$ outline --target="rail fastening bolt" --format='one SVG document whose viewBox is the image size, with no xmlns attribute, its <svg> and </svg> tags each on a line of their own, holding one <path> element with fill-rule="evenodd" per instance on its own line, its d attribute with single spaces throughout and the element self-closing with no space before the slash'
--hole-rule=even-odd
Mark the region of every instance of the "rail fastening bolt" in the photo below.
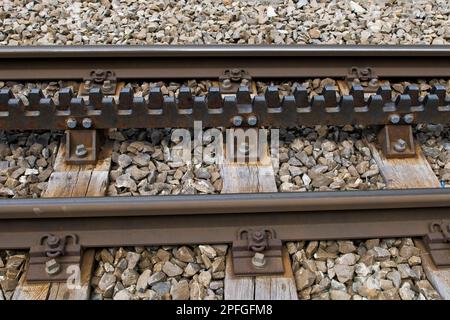
<svg viewBox="0 0 450 320">
<path fill-rule="evenodd" d="M 48 275 L 55 275 L 59 273 L 61 269 L 61 267 L 59 263 L 54 259 L 50 259 L 52 260 L 48 260 L 45 265 L 45 270 Z"/>
<path fill-rule="evenodd" d="M 75 155 L 80 158 L 85 157 L 87 154 L 87 150 L 84 144 L 80 144 L 76 146 Z"/>
<path fill-rule="evenodd" d="M 232 118 L 232 122 L 234 126 L 241 126 L 242 122 L 243 122 L 243 118 L 240 116 L 235 116 Z"/>
<path fill-rule="evenodd" d="M 222 87 L 226 89 L 230 88 L 232 84 L 230 79 L 224 79 L 222 83 Z"/>
<path fill-rule="evenodd" d="M 87 129 L 91 128 L 92 124 L 92 120 L 89 118 L 84 118 L 82 121 L 82 126 Z"/>
<path fill-rule="evenodd" d="M 408 114 L 404 115 L 403 119 L 405 123 L 410 124 L 413 122 L 414 118 L 413 114 Z"/>
<path fill-rule="evenodd" d="M 404 152 L 406 149 L 407 145 L 406 141 L 403 140 L 403 139 L 399 139 L 395 142 L 394 146 L 394 150 L 398 152 Z"/>
<path fill-rule="evenodd" d="M 399 123 L 400 119 L 400 116 L 396 114 L 392 114 L 391 116 L 390 114 L 389 120 L 392 124 L 396 124 Z"/>
<path fill-rule="evenodd" d="M 256 253 L 255 253 L 253 258 L 252 259 L 252 264 L 257 268 L 263 268 L 265 266 L 266 262 L 266 260 L 264 254 L 258 252 Z"/>
<path fill-rule="evenodd" d="M 112 85 L 110 80 L 105 80 L 102 86 L 102 87 L 105 91 L 106 89 L 107 91 L 112 89 Z"/>
<path fill-rule="evenodd" d="M 70 118 L 66 120 L 66 124 L 69 129 L 74 129 L 76 127 L 77 123 L 76 119 L 72 118 Z"/>
<path fill-rule="evenodd" d="M 252 115 L 250 115 L 247 119 L 247 121 L 248 125 L 252 126 L 256 125 L 257 121 L 257 120 L 256 116 Z"/>
</svg>

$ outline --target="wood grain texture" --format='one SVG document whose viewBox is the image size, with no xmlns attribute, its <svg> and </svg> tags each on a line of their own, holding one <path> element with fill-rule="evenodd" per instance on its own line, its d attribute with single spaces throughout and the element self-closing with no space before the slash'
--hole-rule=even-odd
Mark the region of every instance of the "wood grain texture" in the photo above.
<svg viewBox="0 0 450 320">
<path fill-rule="evenodd" d="M 388 189 L 426 188 L 439 188 L 440 184 L 438 179 L 427 161 L 419 144 L 416 141 L 416 157 L 412 158 L 396 159 L 387 159 L 374 143 L 370 143 L 366 141 L 366 143 L 370 149 Z"/>
<path fill-rule="evenodd" d="M 434 263 L 429 253 L 426 249 L 424 243 L 420 240 L 415 239 L 415 244 L 421 251 L 422 268 L 423 268 L 428 280 L 433 286 L 442 298 L 446 300 L 450 300 L 450 268 L 437 268 Z"/>
<path fill-rule="evenodd" d="M 45 197 L 75 197 L 98 196 L 104 196 L 108 185 L 109 173 L 111 163 L 112 143 L 105 144 L 99 154 L 99 161 L 94 165 L 66 165 L 64 161 L 66 149 L 64 143 L 61 143 L 55 160 L 54 171 L 50 177 L 47 188 L 42 196 Z M 88 249 L 83 254 L 82 263 L 80 273 L 80 283 L 74 287 L 68 287 L 67 282 L 57 283 L 26 283 L 25 278 L 26 274 L 23 275 L 21 281 L 13 294 L 13 299 L 34 300 L 89 300 L 91 275 L 94 264 L 94 259 L 95 249 Z"/>
<path fill-rule="evenodd" d="M 227 261 L 224 288 L 224 294 L 225 300 L 294 300 L 298 299 L 295 283 L 290 262 L 289 256 L 286 251 L 287 256 L 283 256 L 286 273 L 281 276 L 247 277 L 238 277 L 234 275 L 232 268 L 232 262 L 231 253 L 227 257 Z M 224 159 L 221 163 L 221 174 L 223 178 L 223 186 L 222 193 L 246 193 L 269 192 L 277 192 L 275 180 L 275 175 L 270 161 L 263 161 L 256 163 L 237 163 Z"/>
</svg>

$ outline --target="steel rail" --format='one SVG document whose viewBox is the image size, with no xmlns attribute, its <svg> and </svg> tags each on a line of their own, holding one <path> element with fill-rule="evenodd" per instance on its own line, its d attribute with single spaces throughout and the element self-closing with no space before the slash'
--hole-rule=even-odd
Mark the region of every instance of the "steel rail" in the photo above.
<svg viewBox="0 0 450 320">
<path fill-rule="evenodd" d="M 245 69 L 254 78 L 339 77 L 345 77 L 351 67 L 372 68 L 379 77 L 434 77 L 450 75 L 450 46 L 247 46 L 230 45 L 226 46 L 60 46 L 0 47 L 0 80 L 83 79 L 92 69 L 114 70 L 118 79 L 146 79 L 217 78 L 225 69 L 238 68 Z"/>
<path fill-rule="evenodd" d="M 76 234 L 83 247 L 119 246 L 128 245 L 155 245 L 188 243 L 229 243 L 235 240 L 238 230 L 243 227 L 258 227 L 269 226 L 276 231 L 277 238 L 283 241 L 309 239 L 349 239 L 379 237 L 425 236 L 429 231 L 431 222 L 450 219 L 450 189 L 416 189 L 406 190 L 344 192 L 241 194 L 215 196 L 210 195 L 158 196 L 127 198 L 115 197 L 93 198 L 17 199 L 0 201 L 0 248 L 29 248 L 36 244 L 44 233 Z"/>
</svg>

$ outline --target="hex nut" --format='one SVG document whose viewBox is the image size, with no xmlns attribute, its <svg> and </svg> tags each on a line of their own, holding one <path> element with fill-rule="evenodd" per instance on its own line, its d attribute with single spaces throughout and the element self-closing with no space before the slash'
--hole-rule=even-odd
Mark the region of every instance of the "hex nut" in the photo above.
<svg viewBox="0 0 450 320">
<path fill-rule="evenodd" d="M 255 253 L 253 258 L 252 259 L 252 264 L 257 268 L 261 268 L 265 266 L 266 262 L 266 260 L 264 254 L 258 252 L 256 253 Z"/>
<path fill-rule="evenodd" d="M 61 267 L 59 263 L 54 259 L 50 259 L 52 260 L 48 260 L 45 264 L 45 270 L 48 275 L 55 275 L 59 273 L 61 269 Z"/>
</svg>

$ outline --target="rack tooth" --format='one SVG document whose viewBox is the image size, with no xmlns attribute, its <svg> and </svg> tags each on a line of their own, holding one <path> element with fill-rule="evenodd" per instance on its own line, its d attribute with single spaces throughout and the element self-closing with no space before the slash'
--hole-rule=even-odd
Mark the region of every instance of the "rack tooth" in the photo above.
<svg viewBox="0 0 450 320">
<path fill-rule="evenodd" d="M 148 101 L 149 107 L 151 109 L 162 109 L 164 98 L 163 93 L 162 95 L 161 88 L 159 87 L 154 87 L 150 89 Z"/>
<path fill-rule="evenodd" d="M 297 109 L 298 108 L 307 108 L 309 105 L 307 89 L 305 87 L 301 86 L 296 86 L 294 90 L 294 97 Z"/>
<path fill-rule="evenodd" d="M 75 116 L 85 116 L 86 114 L 87 108 L 84 99 L 80 97 L 75 97 L 71 99 L 69 107 L 70 115 Z"/>
<path fill-rule="evenodd" d="M 71 88 L 62 88 L 59 92 L 59 102 L 57 108 L 60 110 L 66 110 L 69 108 L 71 99 L 73 98 L 73 92 Z"/>
<path fill-rule="evenodd" d="M 9 88 L 7 89 L 0 89 L 0 111 L 7 111 L 8 107 L 8 102 L 9 100 L 14 98 L 14 95 L 10 89 Z"/>
<path fill-rule="evenodd" d="M 119 97 L 119 109 L 131 109 L 133 102 L 134 94 L 132 88 L 128 88 L 123 88 L 120 90 Z"/>
<path fill-rule="evenodd" d="M 173 118 L 177 117 L 178 112 L 177 109 L 177 104 L 175 98 L 176 97 L 164 96 L 163 103 L 163 114 L 165 118 L 165 122 L 166 121 L 170 119 L 175 119 Z"/>
<path fill-rule="evenodd" d="M 96 109 L 101 109 L 102 105 L 102 100 L 104 96 L 101 90 L 102 89 L 98 87 L 94 87 L 89 90 L 89 105 L 94 107 Z"/>
<path fill-rule="evenodd" d="M 400 94 L 402 95 L 398 95 L 395 102 L 396 110 L 396 111 L 401 112 L 410 112 L 411 110 L 411 99 L 409 95 L 407 94 Z"/>
<path fill-rule="evenodd" d="M 118 111 L 117 105 L 115 99 L 112 97 L 103 97 L 102 102 L 101 116 L 102 122 L 106 123 L 107 124 L 111 127 L 116 123 Z"/>
<path fill-rule="evenodd" d="M 250 105 L 252 101 L 251 98 L 249 88 L 246 86 L 240 86 L 236 94 L 236 100 L 238 105 Z"/>
<path fill-rule="evenodd" d="M 280 100 L 279 91 L 277 87 L 273 86 L 268 86 L 266 89 L 265 93 L 265 97 L 267 105 L 267 107 L 271 109 L 274 108 L 279 108 L 280 106 Z"/>
<path fill-rule="evenodd" d="M 8 100 L 8 110 L 9 118 L 14 120 L 15 121 L 21 122 L 22 118 L 23 120 L 25 116 L 25 107 L 21 99 L 15 98 L 13 98 Z"/>
<path fill-rule="evenodd" d="M 413 85 L 407 85 L 405 89 L 404 94 L 406 94 L 410 96 L 411 105 L 414 106 L 420 106 L 421 104 L 419 100 L 419 89 L 417 86 Z"/>
<path fill-rule="evenodd" d="M 223 107 L 223 100 L 221 96 L 220 88 L 218 87 L 209 87 L 208 90 L 207 100 L 207 104 L 208 108 L 213 109 L 218 109 Z"/>
<path fill-rule="evenodd" d="M 439 100 L 439 106 L 443 106 L 445 105 L 446 93 L 446 89 L 444 86 L 438 85 L 434 85 L 431 90 L 431 93 L 437 95 L 437 96 Z"/>
<path fill-rule="evenodd" d="M 46 119 L 49 121 L 54 117 L 56 109 L 55 104 L 53 99 L 49 98 L 41 98 L 38 103 L 40 115 L 41 118 Z"/>
<path fill-rule="evenodd" d="M 39 107 L 39 103 L 42 98 L 46 98 L 45 97 L 41 89 L 36 88 L 32 88 L 34 89 L 31 89 L 28 96 L 29 106 L 28 108 L 31 110 L 37 110 Z"/>
<path fill-rule="evenodd" d="M 351 89 L 350 90 L 350 94 L 353 98 L 353 104 L 355 108 L 362 108 L 366 106 L 366 102 L 364 96 L 364 88 L 360 85 L 352 85 Z"/>
<path fill-rule="evenodd" d="M 324 97 L 325 103 L 325 108 L 334 108 L 337 106 L 337 102 L 336 95 L 337 90 L 335 86 L 325 86 L 322 91 L 322 96 Z"/>
<path fill-rule="evenodd" d="M 185 86 L 183 86 L 179 89 L 178 100 L 178 109 L 192 109 L 193 103 L 193 97 L 189 87 Z"/>
<path fill-rule="evenodd" d="M 387 104 L 391 102 L 392 100 L 392 91 L 391 87 L 387 85 L 384 85 L 379 87 L 376 93 L 381 96 L 383 103 L 383 104 Z"/>
</svg>

